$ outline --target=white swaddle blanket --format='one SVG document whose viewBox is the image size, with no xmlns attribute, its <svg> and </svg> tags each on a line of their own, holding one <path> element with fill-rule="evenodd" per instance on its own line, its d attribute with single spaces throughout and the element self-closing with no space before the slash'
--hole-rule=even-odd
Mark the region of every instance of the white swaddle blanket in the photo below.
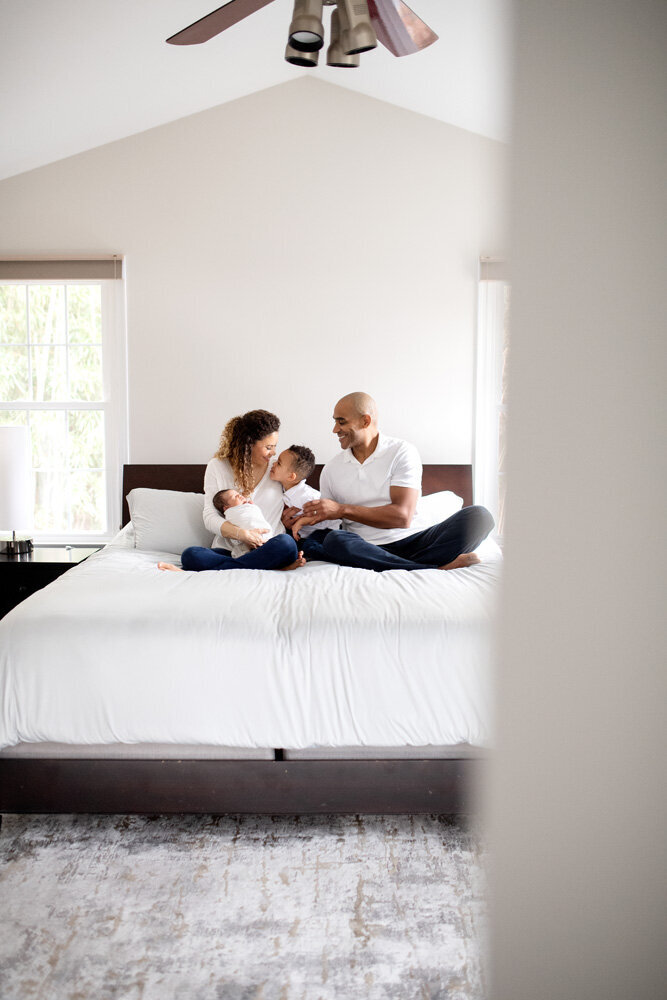
<svg viewBox="0 0 667 1000">
<path fill-rule="evenodd" d="M 269 523 L 264 516 L 259 506 L 251 502 L 249 502 L 236 506 L 231 506 L 226 509 L 224 514 L 225 520 L 245 530 L 266 529 L 267 533 L 263 536 L 265 541 L 272 537 L 273 532 Z M 229 544 L 232 557 L 236 558 L 250 550 L 249 546 L 242 540 L 227 538 Z"/>
</svg>

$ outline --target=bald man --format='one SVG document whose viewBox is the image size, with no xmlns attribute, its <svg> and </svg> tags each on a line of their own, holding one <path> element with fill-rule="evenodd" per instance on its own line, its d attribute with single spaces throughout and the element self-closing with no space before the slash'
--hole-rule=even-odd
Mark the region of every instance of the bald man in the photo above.
<svg viewBox="0 0 667 1000">
<path fill-rule="evenodd" d="M 303 511 L 312 525 L 327 520 L 342 519 L 341 530 L 316 530 L 300 545 L 307 560 L 320 559 L 337 564 L 381 571 L 396 569 L 415 570 L 433 568 L 448 570 L 470 566 L 480 561 L 474 551 L 493 528 L 493 518 L 485 508 L 477 506 L 464 508 L 440 524 L 426 528 L 420 521 L 417 506 L 421 490 L 422 464 L 416 448 L 407 442 L 380 434 L 376 403 L 367 393 L 355 392 L 340 398 L 334 409 L 333 428 L 342 452 L 324 466 L 320 481 L 321 498 L 304 505 Z M 296 519 L 296 509 L 285 511 L 284 524 L 289 529 Z"/>
</svg>

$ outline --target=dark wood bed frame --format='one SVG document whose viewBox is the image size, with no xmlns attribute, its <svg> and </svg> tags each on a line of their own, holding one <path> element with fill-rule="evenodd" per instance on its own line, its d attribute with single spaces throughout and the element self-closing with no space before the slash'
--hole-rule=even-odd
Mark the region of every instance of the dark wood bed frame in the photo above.
<svg viewBox="0 0 667 1000">
<path fill-rule="evenodd" d="M 274 760 L 133 760 L 0 757 L 0 813 L 115 813 L 296 814 L 319 813 L 411 814 L 424 813 L 458 816 L 470 813 L 482 760 L 467 758 L 427 759 L 285 760 L 281 748 L 274 749 Z M 136 486 L 201 493 L 205 465 L 129 465 L 124 467 L 123 498 Z M 423 494 L 451 490 L 464 498 L 464 505 L 472 504 L 472 470 L 470 465 L 425 465 L 423 479 Z M 321 466 L 308 481 L 317 487 Z M 130 519 L 124 499 L 123 525 Z"/>
<path fill-rule="evenodd" d="M 206 465 L 164 465 L 136 464 L 123 466 L 123 495 L 122 524 L 126 525 L 130 519 L 126 497 L 132 489 L 143 487 L 202 493 L 202 487 Z M 423 465 L 422 492 L 426 495 L 445 490 L 450 490 L 463 498 L 463 506 L 472 505 L 472 465 Z M 313 473 L 306 482 L 318 489 L 322 465 L 317 465 Z"/>
</svg>

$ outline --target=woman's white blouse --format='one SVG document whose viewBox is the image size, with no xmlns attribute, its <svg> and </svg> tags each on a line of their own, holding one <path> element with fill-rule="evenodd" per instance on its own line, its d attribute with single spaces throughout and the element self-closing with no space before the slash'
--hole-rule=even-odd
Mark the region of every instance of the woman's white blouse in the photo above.
<svg viewBox="0 0 667 1000">
<path fill-rule="evenodd" d="M 213 504 L 213 498 L 217 492 L 224 489 L 239 488 L 239 484 L 235 482 L 233 470 L 228 460 L 215 458 L 207 464 L 204 482 L 204 501 L 203 518 L 205 526 L 215 536 L 211 547 L 231 549 L 228 540 L 219 533 L 224 520 Z M 285 532 L 281 519 L 284 508 L 282 485 L 270 479 L 269 472 L 275 458 L 270 462 L 262 479 L 249 498 L 259 507 L 270 526 L 274 535 Z"/>
</svg>

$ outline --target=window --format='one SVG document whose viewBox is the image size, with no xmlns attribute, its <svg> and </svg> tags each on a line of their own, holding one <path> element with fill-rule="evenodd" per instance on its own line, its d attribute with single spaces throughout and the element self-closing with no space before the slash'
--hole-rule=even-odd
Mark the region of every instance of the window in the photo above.
<svg viewBox="0 0 667 1000">
<path fill-rule="evenodd" d="M 120 469 L 126 458 L 126 390 L 123 281 L 116 278 L 93 278 L 75 275 L 90 273 L 90 261 L 67 261 L 54 272 L 74 277 L 52 277 L 55 268 L 37 265 L 57 262 L 0 262 L 0 424 L 26 425 L 30 428 L 34 509 L 34 537 L 40 541 L 88 541 L 109 539 L 120 523 Z M 25 279 L 4 275 L 25 272 Z M 117 273 L 121 262 L 113 261 L 113 268 Z"/>
<path fill-rule="evenodd" d="M 486 506 L 492 513 L 496 522 L 496 535 L 501 541 L 504 533 L 506 482 L 506 420 L 507 398 L 507 367 L 509 347 L 509 324 L 510 290 L 505 262 L 482 257 L 479 290 L 478 320 L 474 473 L 475 491 L 475 502 Z"/>
</svg>

